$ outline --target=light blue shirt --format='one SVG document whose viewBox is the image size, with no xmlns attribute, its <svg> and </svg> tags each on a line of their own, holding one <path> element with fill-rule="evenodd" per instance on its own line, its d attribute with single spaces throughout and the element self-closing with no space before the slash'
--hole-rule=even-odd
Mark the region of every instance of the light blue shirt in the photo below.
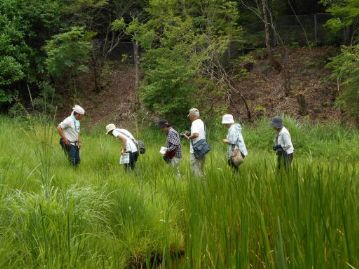
<svg viewBox="0 0 359 269">
<path fill-rule="evenodd" d="M 227 136 L 227 139 L 229 143 L 228 148 L 228 157 L 230 157 L 232 153 L 232 145 L 235 145 L 235 147 L 239 148 L 239 149 L 244 156 L 246 156 L 249 154 L 248 153 L 244 140 L 242 133 L 242 128 L 240 124 L 235 123 L 229 128 Z"/>
</svg>

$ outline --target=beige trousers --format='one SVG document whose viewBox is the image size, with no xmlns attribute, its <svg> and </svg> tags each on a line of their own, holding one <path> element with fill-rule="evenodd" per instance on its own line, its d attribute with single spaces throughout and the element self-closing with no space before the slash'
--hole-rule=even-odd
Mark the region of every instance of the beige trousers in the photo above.
<svg viewBox="0 0 359 269">
<path fill-rule="evenodd" d="M 205 157 L 202 159 L 196 159 L 193 153 L 191 153 L 190 156 L 191 169 L 193 174 L 197 177 L 202 177 L 204 175 L 203 170 L 204 169 Z"/>
</svg>

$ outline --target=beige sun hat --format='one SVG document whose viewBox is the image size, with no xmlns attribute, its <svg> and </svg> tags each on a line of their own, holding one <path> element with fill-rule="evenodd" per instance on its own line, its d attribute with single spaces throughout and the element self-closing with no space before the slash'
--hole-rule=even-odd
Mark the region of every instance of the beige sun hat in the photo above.
<svg viewBox="0 0 359 269">
<path fill-rule="evenodd" d="M 225 114 L 222 118 L 222 124 L 232 124 L 236 123 L 234 121 L 233 115 L 229 114 Z"/>
<path fill-rule="evenodd" d="M 115 129 L 116 129 L 116 128 L 115 124 L 108 124 L 106 127 L 106 134 L 108 134 Z"/>
</svg>

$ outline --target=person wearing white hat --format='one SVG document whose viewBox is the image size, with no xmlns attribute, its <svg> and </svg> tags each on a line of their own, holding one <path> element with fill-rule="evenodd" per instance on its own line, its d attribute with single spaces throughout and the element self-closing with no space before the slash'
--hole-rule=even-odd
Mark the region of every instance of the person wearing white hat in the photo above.
<svg viewBox="0 0 359 269">
<path fill-rule="evenodd" d="M 137 161 L 139 156 L 138 145 L 137 147 L 138 142 L 137 141 L 134 137 L 129 131 L 125 129 L 121 129 L 116 127 L 115 124 L 108 124 L 106 127 L 106 134 L 108 135 L 112 135 L 116 138 L 120 139 L 122 143 L 122 146 L 120 154 L 123 155 L 128 154 L 129 158 L 127 163 L 124 163 L 125 169 L 126 170 L 134 170 Z"/>
<path fill-rule="evenodd" d="M 234 121 L 233 115 L 227 114 L 222 117 L 222 124 L 229 129 L 228 130 L 227 137 L 222 141 L 228 145 L 227 155 L 228 161 L 229 166 L 233 168 L 234 171 L 238 171 L 239 165 L 243 162 L 244 158 L 248 155 L 248 152 L 244 140 L 242 133 L 242 128 L 240 124 Z"/>
<path fill-rule="evenodd" d="M 193 145 L 200 141 L 205 141 L 206 139 L 206 134 L 204 122 L 200 119 L 200 113 L 198 109 L 196 108 L 191 108 L 189 111 L 188 117 L 192 123 L 191 126 L 191 132 L 187 134 L 183 134 L 183 135 L 186 139 L 190 141 L 190 158 L 191 168 L 194 175 L 199 177 L 203 176 L 204 165 L 205 161 L 205 155 L 201 158 L 196 157 Z"/>
<path fill-rule="evenodd" d="M 85 114 L 85 110 L 79 105 L 75 105 L 72 110 L 73 110 L 70 116 L 65 119 L 58 125 L 57 130 L 60 136 L 60 144 L 62 148 L 67 156 L 70 162 L 73 166 L 77 166 L 80 162 L 80 153 L 79 153 L 81 145 L 80 138 L 80 122 Z"/>
</svg>

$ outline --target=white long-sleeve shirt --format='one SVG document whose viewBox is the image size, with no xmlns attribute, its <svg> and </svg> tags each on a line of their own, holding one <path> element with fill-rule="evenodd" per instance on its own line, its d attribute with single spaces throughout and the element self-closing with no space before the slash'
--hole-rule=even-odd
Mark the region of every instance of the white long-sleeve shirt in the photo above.
<svg viewBox="0 0 359 269">
<path fill-rule="evenodd" d="M 287 130 L 284 126 L 278 134 L 275 141 L 276 143 L 276 145 L 280 145 L 287 154 L 291 154 L 294 152 L 294 148 L 292 143 L 291 136 L 288 130 Z"/>
</svg>

